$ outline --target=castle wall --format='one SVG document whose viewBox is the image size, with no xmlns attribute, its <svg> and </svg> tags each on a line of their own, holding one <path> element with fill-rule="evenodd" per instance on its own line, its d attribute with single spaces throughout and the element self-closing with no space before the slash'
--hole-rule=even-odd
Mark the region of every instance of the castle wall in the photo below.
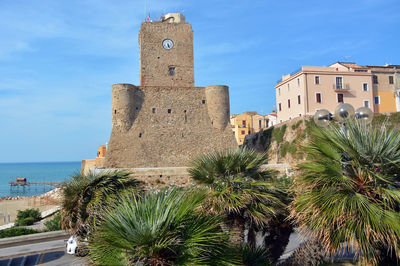
<svg viewBox="0 0 400 266">
<path fill-rule="evenodd" d="M 137 87 L 127 84 L 118 84 L 113 86 L 113 126 L 105 161 L 105 168 L 135 168 L 158 167 L 189 166 L 191 161 L 200 154 L 224 149 L 237 147 L 229 122 L 229 101 L 228 86 L 194 87 Z"/>
</svg>

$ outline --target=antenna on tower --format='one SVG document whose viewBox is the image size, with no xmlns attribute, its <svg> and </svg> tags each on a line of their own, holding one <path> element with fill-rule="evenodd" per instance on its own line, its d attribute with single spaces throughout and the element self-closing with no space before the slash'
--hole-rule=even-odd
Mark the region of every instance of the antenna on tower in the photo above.
<svg viewBox="0 0 400 266">
<path fill-rule="evenodd" d="M 150 20 L 150 14 L 147 13 L 147 0 L 145 0 L 145 22 L 149 22 Z"/>
<path fill-rule="evenodd" d="M 147 19 L 147 0 L 145 0 L 145 22 Z"/>
</svg>

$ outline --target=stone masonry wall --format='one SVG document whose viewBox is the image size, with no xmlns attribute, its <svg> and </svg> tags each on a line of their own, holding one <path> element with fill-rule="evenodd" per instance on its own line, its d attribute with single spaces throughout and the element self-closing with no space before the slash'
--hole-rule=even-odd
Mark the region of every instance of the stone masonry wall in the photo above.
<svg viewBox="0 0 400 266">
<path fill-rule="evenodd" d="M 113 126 L 105 161 L 105 168 L 134 168 L 157 167 L 189 166 L 191 161 L 200 154 L 224 149 L 238 147 L 229 124 L 229 101 L 228 86 L 192 87 L 138 87 L 128 84 L 115 84 L 113 88 Z"/>
<path fill-rule="evenodd" d="M 151 22 L 143 22 L 139 34 L 140 58 L 141 86 L 169 86 L 194 87 L 193 41 L 193 33 L 192 26 L 186 22 L 176 23 L 170 23 L 158 21 Z M 164 39 L 169 39 L 173 41 L 174 45 L 172 49 L 168 50 L 163 48 L 162 43 Z M 175 75 L 169 75 L 169 67 L 175 67 Z"/>
</svg>

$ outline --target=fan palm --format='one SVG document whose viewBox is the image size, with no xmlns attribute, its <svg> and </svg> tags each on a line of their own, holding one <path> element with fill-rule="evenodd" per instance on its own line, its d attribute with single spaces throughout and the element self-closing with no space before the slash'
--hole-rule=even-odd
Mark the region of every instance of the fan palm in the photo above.
<svg viewBox="0 0 400 266">
<path fill-rule="evenodd" d="M 91 252 L 89 256 L 94 264 L 103 265 L 127 265 L 131 264 L 158 265 L 223 265 L 227 262 L 234 263 L 240 262 L 233 257 L 229 258 L 227 253 L 228 247 L 227 234 L 223 232 L 220 226 L 221 222 L 221 216 L 209 216 L 201 212 L 199 207 L 204 201 L 206 194 L 205 190 L 191 189 L 187 190 L 172 188 L 146 194 L 140 198 L 135 195 L 126 195 L 104 212 L 104 221 L 94 234 L 89 248 Z"/>
<path fill-rule="evenodd" d="M 140 183 L 136 179 L 132 178 L 128 172 L 117 171 L 113 172 L 108 172 L 97 174 L 91 173 L 87 175 L 83 175 L 79 174 L 72 177 L 70 181 L 64 184 L 63 189 L 62 214 L 61 225 L 64 230 L 69 229 L 75 234 L 79 236 L 85 236 L 90 230 L 90 226 L 96 225 L 99 214 L 102 210 L 102 208 L 117 198 L 122 191 L 129 189 L 137 189 Z"/>
<path fill-rule="evenodd" d="M 262 228 L 274 217 L 285 211 L 285 204 L 284 202 L 285 194 L 283 190 L 279 188 L 279 182 L 274 171 L 260 168 L 267 160 L 267 153 L 259 153 L 253 150 L 243 148 L 241 149 L 224 151 L 203 155 L 194 160 L 192 166 L 189 170 L 191 177 L 200 184 L 208 188 L 210 192 L 208 196 L 207 207 L 208 211 L 212 213 L 223 214 L 227 219 L 231 231 L 236 233 L 233 241 L 239 243 L 244 240 L 244 233 L 246 225 L 251 227 L 249 229 Z"/>
<path fill-rule="evenodd" d="M 291 217 L 308 236 L 317 238 L 329 251 L 338 251 L 345 242 L 358 250 L 357 254 L 373 264 L 378 263 L 378 249 L 383 248 L 388 252 L 399 257 L 398 243 L 400 235 L 400 217 L 399 210 L 400 202 L 399 179 L 400 151 L 400 136 L 399 131 L 388 127 L 384 124 L 380 127 L 374 128 L 368 126 L 361 122 L 346 121 L 347 130 L 332 126 L 326 129 L 322 128 L 314 128 L 310 145 L 306 148 L 309 160 L 299 166 L 302 172 L 295 180 L 293 187 L 296 195 L 291 207 Z"/>
</svg>

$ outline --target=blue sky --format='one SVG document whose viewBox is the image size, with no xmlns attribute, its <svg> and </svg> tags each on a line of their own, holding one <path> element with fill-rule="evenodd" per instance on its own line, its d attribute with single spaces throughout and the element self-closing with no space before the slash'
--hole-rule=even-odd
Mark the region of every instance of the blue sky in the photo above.
<svg viewBox="0 0 400 266">
<path fill-rule="evenodd" d="M 117 83 L 139 84 L 139 69 L 138 30 L 144 18 L 144 1 L 128 0 L 0 0 L 0 137 L 1 143 L 0 162 L 61 161 L 75 161 L 95 157 L 98 146 L 108 141 L 111 129 L 111 85 Z M 304 65 L 324 66 L 337 61 L 352 61 L 362 64 L 400 64 L 399 44 L 400 40 L 400 1 L 396 0 L 276 1 L 241 1 L 147 0 L 151 19 L 158 20 L 163 13 L 174 12 L 183 12 L 194 31 L 195 86 L 218 84 L 230 85 L 231 113 L 239 113 L 251 109 L 265 114 L 275 108 L 275 95 L 273 86 L 283 73 L 289 73 Z"/>
</svg>

